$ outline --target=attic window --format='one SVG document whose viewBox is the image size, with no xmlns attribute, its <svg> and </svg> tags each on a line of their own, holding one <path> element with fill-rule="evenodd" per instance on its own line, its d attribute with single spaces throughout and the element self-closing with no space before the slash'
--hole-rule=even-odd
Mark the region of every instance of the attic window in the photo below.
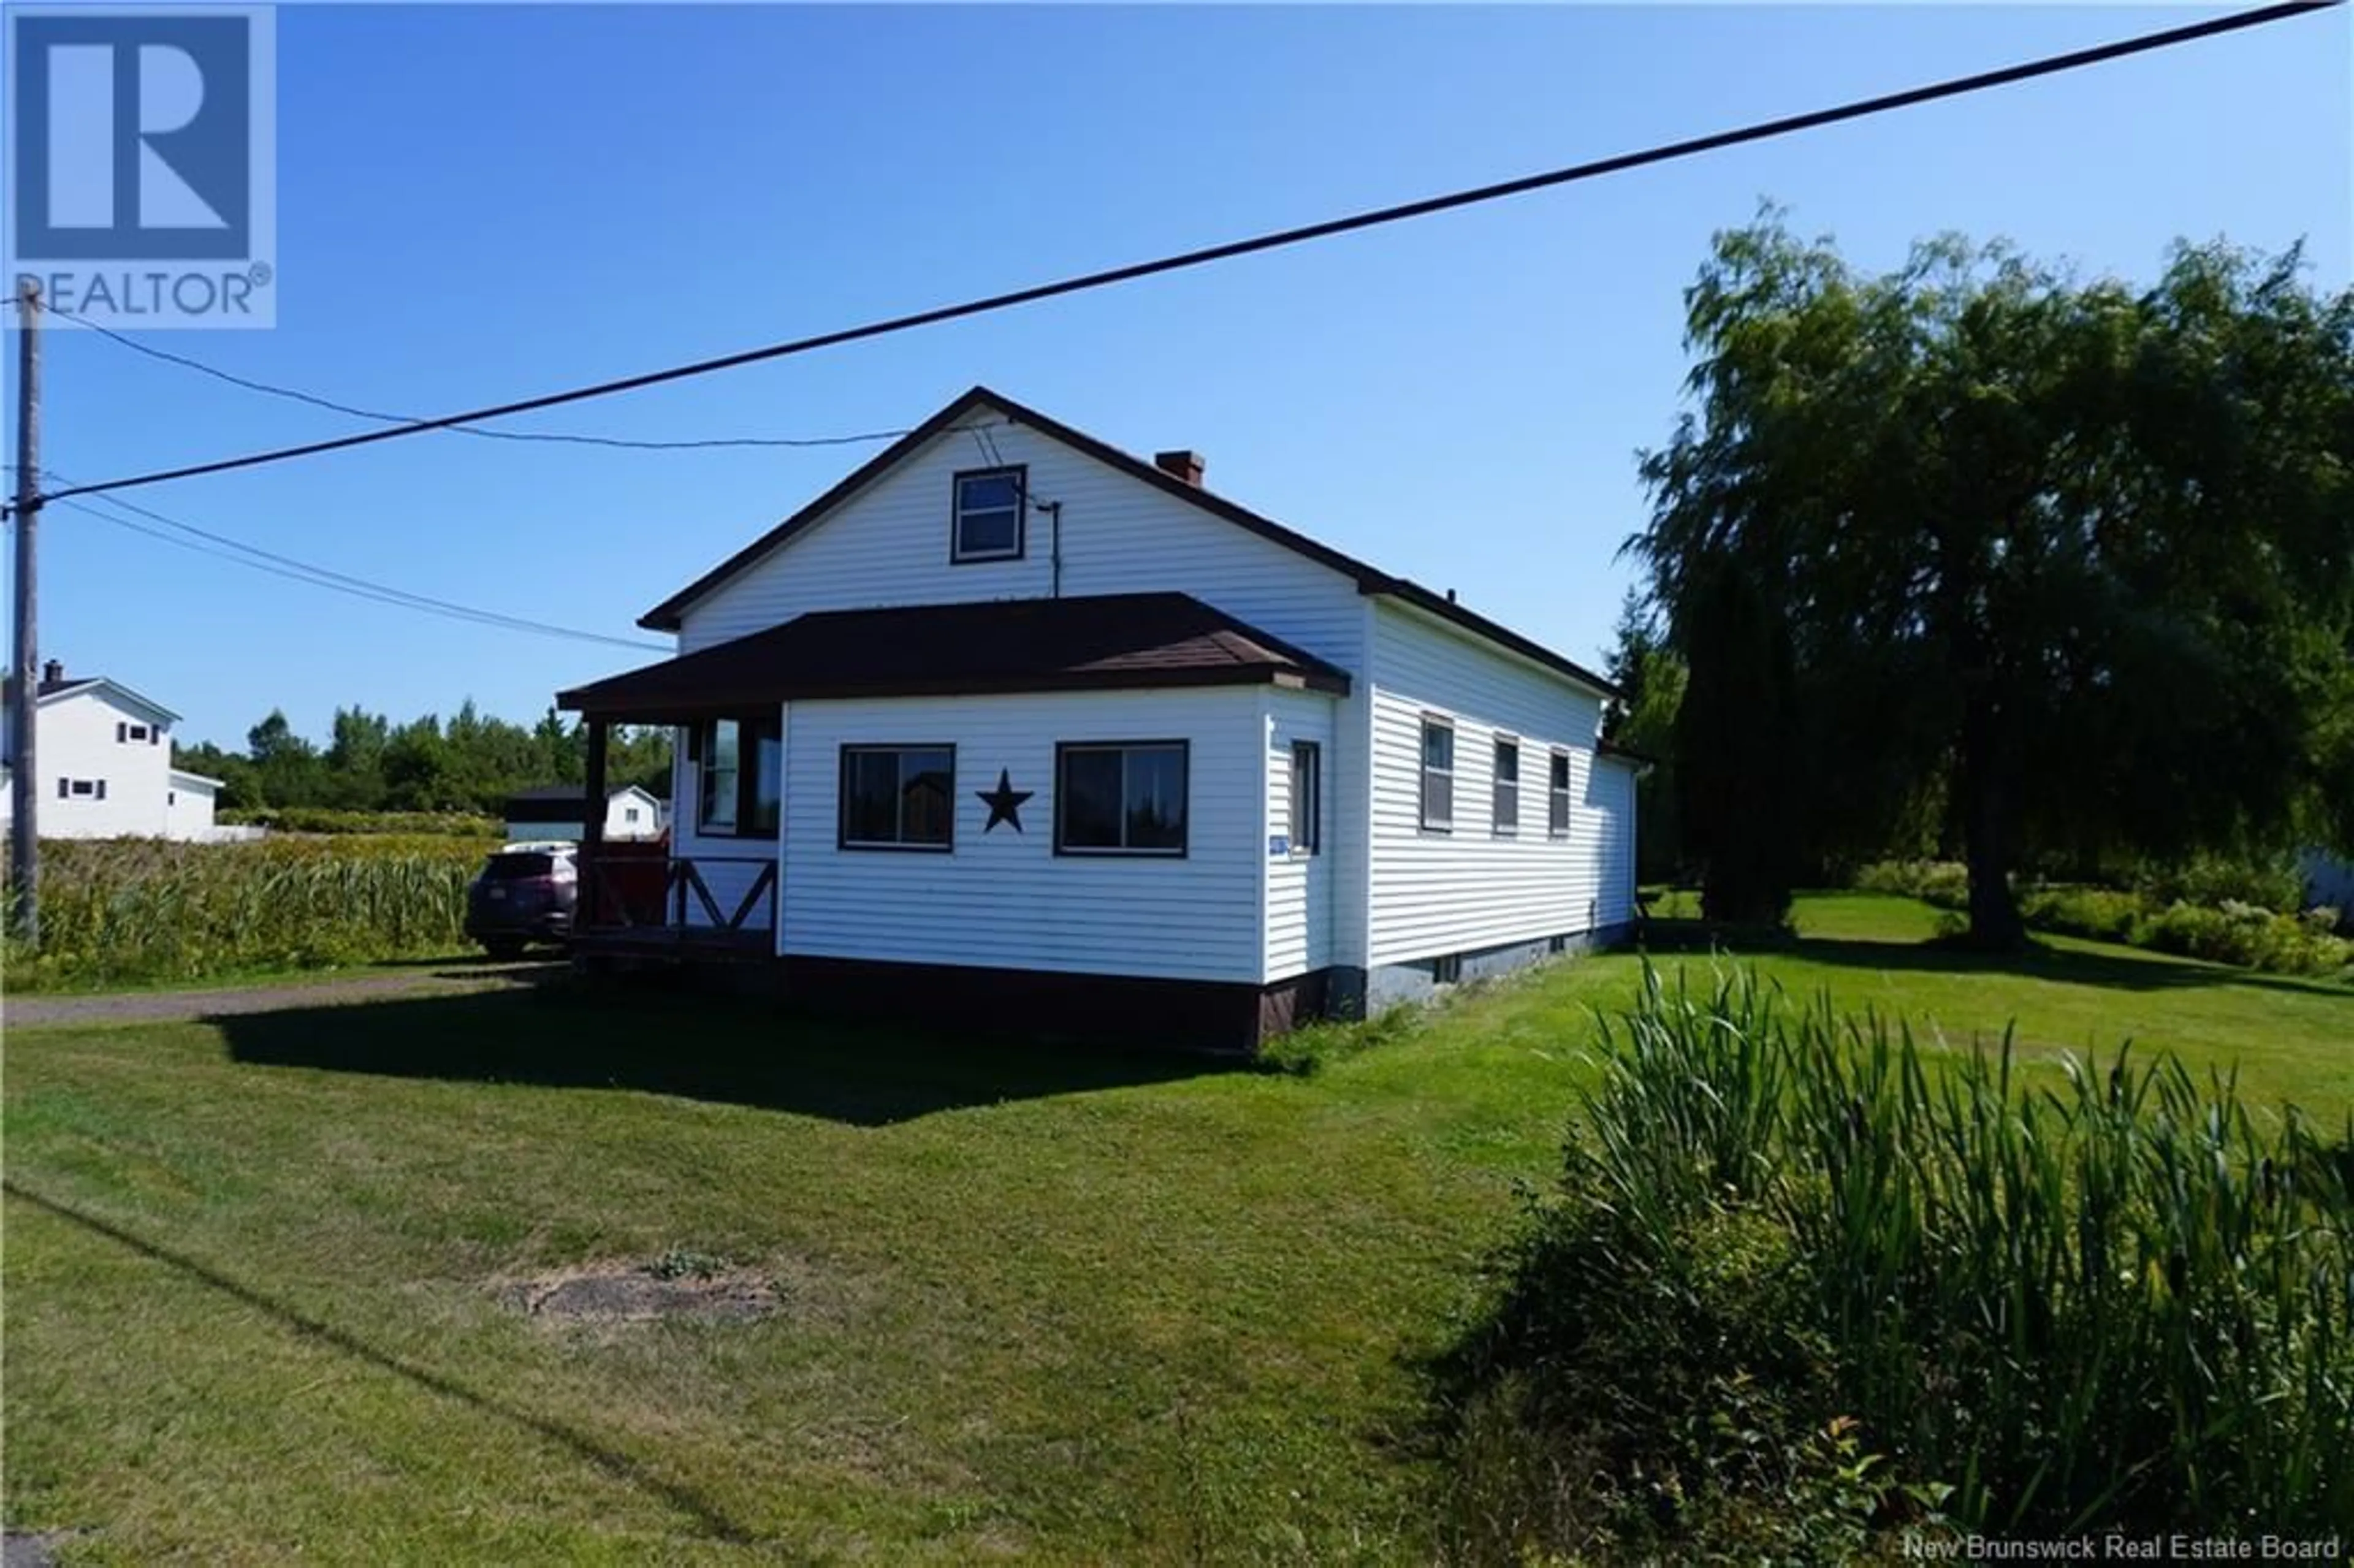
<svg viewBox="0 0 2354 1568">
<path fill-rule="evenodd" d="M 152 743 L 152 731 L 147 724 L 117 722 L 118 743 Z"/>
<path fill-rule="evenodd" d="M 1026 493 L 1026 467 L 1016 465 L 955 474 L 951 563 L 1021 559 L 1024 552 L 1023 499 Z"/>
</svg>

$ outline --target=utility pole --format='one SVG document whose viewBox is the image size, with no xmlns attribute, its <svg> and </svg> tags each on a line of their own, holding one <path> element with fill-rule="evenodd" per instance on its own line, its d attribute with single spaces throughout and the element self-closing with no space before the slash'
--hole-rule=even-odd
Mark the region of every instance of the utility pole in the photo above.
<svg viewBox="0 0 2354 1568">
<path fill-rule="evenodd" d="M 38 659 L 36 610 L 37 532 L 38 507 L 38 287 L 31 279 L 23 279 L 17 302 L 19 328 L 13 656 L 15 678 L 8 705 L 12 744 L 10 871 L 14 928 L 27 948 L 37 947 L 39 937 L 36 706 Z"/>
</svg>

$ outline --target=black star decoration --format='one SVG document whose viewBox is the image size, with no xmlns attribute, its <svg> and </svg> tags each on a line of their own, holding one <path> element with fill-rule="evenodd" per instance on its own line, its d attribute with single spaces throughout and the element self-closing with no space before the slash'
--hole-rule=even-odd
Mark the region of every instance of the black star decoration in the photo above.
<svg viewBox="0 0 2354 1568">
<path fill-rule="evenodd" d="M 1011 788 L 1008 771 L 1002 768 L 999 783 L 993 791 L 976 791 L 976 797 L 991 810 L 984 830 L 984 834 L 1001 822 L 1008 823 L 1018 832 L 1023 832 L 1019 814 L 1021 805 L 1032 798 L 1034 792 L 1015 790 Z"/>
</svg>

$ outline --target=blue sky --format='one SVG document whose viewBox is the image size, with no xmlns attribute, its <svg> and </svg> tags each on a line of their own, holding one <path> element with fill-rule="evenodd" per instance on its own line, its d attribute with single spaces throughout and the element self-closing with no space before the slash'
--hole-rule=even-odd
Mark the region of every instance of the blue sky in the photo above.
<svg viewBox="0 0 2354 1568">
<path fill-rule="evenodd" d="M 154 334 L 156 345 L 365 406 L 424 414 L 526 395 L 1664 141 L 2190 20 L 2205 10 L 2099 5 L 1604 8 L 286 6 L 278 13 L 280 323 L 273 332 Z M 1183 445 L 1206 452 L 1211 487 L 1584 659 L 1599 657 L 1630 572 L 1616 550 L 1646 513 L 1634 455 L 1670 431 L 1684 373 L 1680 297 L 1716 231 L 1773 199 L 1868 267 L 1893 264 L 1914 237 L 1952 229 L 2143 280 L 2178 235 L 2307 249 L 2318 284 L 2349 281 L 2349 26 L 2344 8 L 2180 50 L 1296 249 L 546 414 L 520 427 L 658 437 L 809 436 L 908 426 L 978 380 L 1135 451 Z M 611 633 L 841 476 L 865 450 L 637 453 L 429 437 L 133 493 L 127 499 L 273 550 L 424 593 Z M 43 528 L 43 650 L 80 672 L 111 673 L 185 714 L 184 734 L 233 745 L 273 705 L 315 736 L 339 703 L 408 716 L 461 704 L 528 721 L 557 689 L 637 662 L 628 652 L 456 625 L 256 574 L 56 508 Z M 341 432 L 351 421 L 215 385 L 82 334 L 57 333 L 48 346 L 44 463 L 86 480 Z"/>
</svg>

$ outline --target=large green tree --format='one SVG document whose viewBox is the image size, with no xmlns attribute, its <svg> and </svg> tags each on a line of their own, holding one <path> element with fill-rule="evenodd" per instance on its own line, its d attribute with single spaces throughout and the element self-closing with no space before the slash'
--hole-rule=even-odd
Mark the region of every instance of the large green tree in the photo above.
<svg viewBox="0 0 2354 1568">
<path fill-rule="evenodd" d="M 1719 238 L 1687 300 L 1694 408 L 1642 465 L 1654 515 L 1633 542 L 1691 673 L 1678 732 L 1688 835 L 1728 912 L 1771 913 L 1797 858 L 1874 847 L 1942 791 L 1969 863 L 1971 933 L 1991 946 L 2022 939 L 2009 874 L 2031 853 L 2174 853 L 2281 840 L 2296 822 L 2354 813 L 2354 291 L 2319 296 L 2305 284 L 2298 255 L 2265 259 L 2220 246 L 2178 248 L 2153 288 L 2080 280 L 2001 248 L 1928 241 L 1889 275 L 1860 274 L 1825 243 L 1801 242 L 1773 215 Z"/>
</svg>

